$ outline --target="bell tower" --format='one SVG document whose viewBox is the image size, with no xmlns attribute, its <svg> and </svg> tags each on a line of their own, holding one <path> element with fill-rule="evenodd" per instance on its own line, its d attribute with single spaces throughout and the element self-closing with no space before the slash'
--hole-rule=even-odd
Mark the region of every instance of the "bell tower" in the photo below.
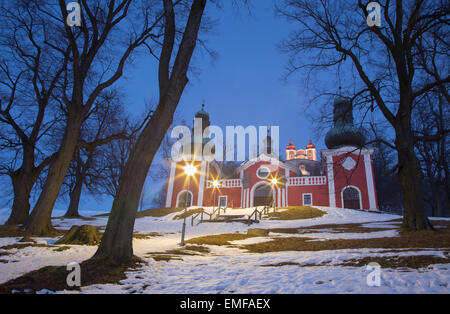
<svg viewBox="0 0 450 314">
<path fill-rule="evenodd" d="M 339 95 L 334 102 L 334 127 L 326 134 L 325 143 L 329 150 L 321 151 L 322 161 L 326 163 L 326 171 L 327 177 L 330 207 L 346 208 L 364 210 L 378 211 L 377 200 L 373 170 L 372 157 L 375 148 L 365 147 L 365 137 L 361 130 L 354 125 L 353 120 L 353 107 L 350 99 Z"/>
</svg>

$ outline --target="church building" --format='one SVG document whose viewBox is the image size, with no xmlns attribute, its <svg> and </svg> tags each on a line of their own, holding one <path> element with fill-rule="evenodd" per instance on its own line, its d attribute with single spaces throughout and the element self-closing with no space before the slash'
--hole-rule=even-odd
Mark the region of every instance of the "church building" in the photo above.
<svg viewBox="0 0 450 314">
<path fill-rule="evenodd" d="M 166 195 L 166 207 L 202 206 L 209 207 L 215 206 L 237 208 L 243 208 L 259 206 L 283 207 L 292 206 L 321 206 L 378 211 L 372 160 L 374 149 L 364 147 L 365 141 L 364 135 L 353 124 L 352 104 L 348 98 L 336 97 L 334 104 L 334 127 L 326 134 L 325 143 L 328 149 L 320 151 L 320 160 L 316 149 L 311 140 L 305 149 L 299 149 L 291 142 L 286 147 L 286 160 L 279 160 L 270 155 L 270 135 L 266 141 L 268 154 L 262 154 L 232 167 L 215 161 L 191 161 L 171 162 Z M 204 126 L 210 126 L 210 116 L 203 108 L 194 117 L 202 119 Z"/>
</svg>

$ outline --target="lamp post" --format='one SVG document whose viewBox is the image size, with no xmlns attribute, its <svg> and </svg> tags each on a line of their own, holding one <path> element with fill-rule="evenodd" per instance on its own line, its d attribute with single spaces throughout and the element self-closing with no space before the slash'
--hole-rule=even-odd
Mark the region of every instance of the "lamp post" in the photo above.
<svg viewBox="0 0 450 314">
<path fill-rule="evenodd" d="M 275 192 L 275 196 L 273 200 L 274 213 L 276 210 L 276 187 L 278 183 L 278 180 L 276 178 L 272 178 L 274 179 L 271 179 L 271 181 L 273 188 Z"/>
<path fill-rule="evenodd" d="M 215 210 L 215 205 L 216 195 L 216 191 L 219 186 L 219 182 L 218 180 L 214 180 L 213 183 L 213 213 Z M 219 211 L 219 216 L 220 214 L 220 209 Z"/>
<path fill-rule="evenodd" d="M 181 246 L 185 245 L 184 241 L 185 235 L 186 223 L 188 199 L 189 199 L 190 197 L 190 203 L 192 203 L 192 197 L 191 199 L 190 196 L 190 180 L 191 176 L 195 175 L 197 171 L 196 167 L 191 164 L 189 164 L 184 167 L 184 172 L 187 177 L 187 192 L 188 190 L 185 200 L 184 220 L 183 221 L 181 239 Z"/>
</svg>

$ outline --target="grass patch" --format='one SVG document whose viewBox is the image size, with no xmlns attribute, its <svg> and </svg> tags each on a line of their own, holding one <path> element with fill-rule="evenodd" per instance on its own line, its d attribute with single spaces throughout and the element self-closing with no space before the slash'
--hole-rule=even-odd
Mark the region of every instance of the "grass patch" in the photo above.
<svg viewBox="0 0 450 314">
<path fill-rule="evenodd" d="M 300 263 L 292 262 L 281 262 L 276 264 L 271 264 L 259 265 L 262 267 L 275 267 L 292 266 L 298 266 L 302 265 Z"/>
<path fill-rule="evenodd" d="M 18 250 L 28 247 L 44 247 L 49 248 L 56 247 L 58 246 L 54 246 L 45 244 L 27 243 L 17 243 L 13 244 L 0 247 L 0 249 L 5 250 L 19 249 Z"/>
<path fill-rule="evenodd" d="M 160 254 L 162 255 L 152 255 L 148 257 L 150 257 L 154 259 L 154 260 L 158 262 L 163 261 L 168 262 L 174 260 L 183 261 L 183 259 L 181 257 L 172 255 L 166 255 Z"/>
<path fill-rule="evenodd" d="M 66 281 L 67 276 L 70 272 L 66 270 L 66 266 L 49 266 L 30 272 L 18 278 L 9 281 L 0 285 L 0 294 L 11 294 L 13 290 L 23 293 L 31 294 L 41 290 L 46 289 L 53 291 L 70 290 L 79 290 L 79 287 L 68 287 Z M 139 267 L 144 261 L 134 256 L 130 261 L 122 265 L 116 265 L 107 260 L 88 260 L 80 264 L 81 270 L 81 282 L 82 286 L 86 286 L 96 284 L 116 284 L 122 280 L 126 279 L 125 272 Z"/>
<path fill-rule="evenodd" d="M 83 216 L 79 215 L 81 216 L 67 217 L 62 216 L 60 217 L 52 217 L 53 220 L 59 220 L 64 221 L 65 219 L 69 220 L 73 220 L 77 219 L 85 221 L 93 221 L 97 219 L 93 217 L 87 217 Z"/>
<path fill-rule="evenodd" d="M 178 212 L 182 210 L 182 208 L 153 208 L 155 209 L 150 209 L 143 211 L 138 212 L 136 216 L 136 218 L 153 217 L 163 217 L 168 215 L 174 213 Z"/>
<path fill-rule="evenodd" d="M 71 247 L 66 246 L 62 246 L 60 247 L 59 247 L 53 250 L 55 252 L 60 252 L 65 251 L 71 249 Z"/>
<path fill-rule="evenodd" d="M 17 226 L 1 225 L 0 226 L 0 237 L 23 237 L 24 235 L 24 230 Z"/>
<path fill-rule="evenodd" d="M 165 261 L 167 262 L 173 260 L 184 260 L 179 256 L 196 256 L 209 253 L 210 251 L 209 249 L 203 246 L 196 246 L 192 245 L 190 246 L 188 245 L 183 248 L 170 250 L 163 252 L 151 252 L 146 254 L 146 257 L 152 258 L 156 261 Z"/>
<path fill-rule="evenodd" d="M 450 263 L 450 259 L 448 258 L 429 255 L 419 255 L 415 256 L 406 256 L 384 257 L 366 257 L 361 259 L 357 259 L 347 260 L 338 265 L 343 266 L 366 267 L 369 263 L 374 262 L 378 263 L 381 267 L 386 268 L 399 268 L 403 267 L 416 269 L 423 268 L 427 267 L 434 264 L 446 264 Z"/>
<path fill-rule="evenodd" d="M 390 227 L 379 227 L 381 228 L 374 227 L 370 227 L 370 223 L 350 223 L 348 224 L 327 224 L 296 228 L 277 228 L 269 229 L 270 232 L 276 233 L 295 234 L 318 233 L 322 232 L 343 233 L 366 233 L 377 232 L 381 231 L 394 230 L 398 228 L 394 226 Z M 397 220 L 385 222 L 390 223 Z M 368 224 L 368 227 L 363 226 Z M 401 227 L 399 224 L 398 229 Z"/>
<path fill-rule="evenodd" d="M 269 264 L 259 265 L 262 267 L 278 267 L 289 266 L 310 267 L 339 266 L 360 267 L 364 267 L 373 262 L 379 263 L 382 268 L 410 268 L 415 269 L 424 268 L 434 264 L 446 264 L 450 263 L 450 258 L 448 258 L 430 255 L 417 255 L 415 256 L 390 256 L 382 257 L 384 256 L 357 258 L 343 261 L 339 263 L 323 262 L 316 264 L 308 263 L 304 264 L 293 262 L 284 262 L 273 264 Z"/>
<path fill-rule="evenodd" d="M 144 234 L 139 234 L 137 233 L 133 234 L 133 238 L 138 239 L 142 239 L 144 240 L 149 239 L 155 237 L 162 237 L 163 235 L 159 233 L 155 232 L 150 232 L 152 233 Z"/>
<path fill-rule="evenodd" d="M 201 208 L 196 208 L 198 209 L 192 209 L 187 211 L 186 216 L 187 217 L 189 217 L 196 214 L 200 213 L 205 209 Z M 180 214 L 173 217 L 173 220 L 179 220 L 184 219 L 184 212 Z"/>
<path fill-rule="evenodd" d="M 280 212 L 269 213 L 267 217 L 276 218 L 279 220 L 292 220 L 307 219 L 318 218 L 323 216 L 327 213 L 316 208 L 310 207 L 287 207 L 282 209 L 287 209 L 286 211 Z"/>
<path fill-rule="evenodd" d="M 241 247 L 253 253 L 279 252 L 282 251 L 311 251 L 334 250 L 350 249 L 373 248 L 389 249 L 412 248 L 442 248 L 446 249 L 450 248 L 450 230 L 439 230 L 437 231 L 423 231 L 401 232 L 398 237 L 393 237 L 361 239 L 338 239 L 323 241 L 317 241 L 312 238 L 289 237 L 272 239 L 272 241 L 245 245 Z"/>
<path fill-rule="evenodd" d="M 212 235 L 199 237 L 190 239 L 186 241 L 186 243 L 200 245 L 215 245 L 220 246 L 227 245 L 231 245 L 231 241 L 243 240 L 249 238 L 253 237 L 246 234 L 236 233 L 232 233 L 234 234 L 226 234 Z"/>
</svg>

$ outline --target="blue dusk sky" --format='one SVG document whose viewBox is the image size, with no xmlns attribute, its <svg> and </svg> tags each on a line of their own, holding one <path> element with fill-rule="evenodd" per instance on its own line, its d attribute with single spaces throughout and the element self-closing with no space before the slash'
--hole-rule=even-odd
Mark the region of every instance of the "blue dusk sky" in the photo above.
<svg viewBox="0 0 450 314">
<path fill-rule="evenodd" d="M 280 158 L 285 159 L 285 147 L 291 139 L 298 148 L 304 148 L 311 138 L 319 151 L 325 148 L 323 137 L 317 137 L 312 124 L 305 114 L 305 109 L 309 103 L 308 86 L 302 81 L 302 75 L 294 75 L 285 80 L 288 56 L 280 50 L 279 46 L 292 30 L 292 25 L 286 19 L 275 14 L 274 4 L 273 0 L 258 0 L 251 3 L 250 12 L 246 9 L 235 9 L 228 0 L 221 9 L 210 3 L 207 9 L 207 15 L 216 21 L 215 27 L 208 34 L 204 34 L 202 39 L 206 39 L 208 48 L 216 52 L 218 57 L 212 58 L 198 47 L 192 62 L 195 71 L 189 75 L 190 81 L 184 92 L 176 113 L 174 126 L 185 120 L 191 127 L 194 114 L 201 109 L 202 100 L 206 102 L 205 110 L 210 114 L 211 124 L 220 126 L 224 132 L 226 126 L 280 126 Z M 158 99 L 157 68 L 155 61 L 147 57 L 136 60 L 123 83 L 125 88 L 130 111 L 137 114 L 141 113 L 145 102 L 155 103 Z M 146 205 L 151 200 L 153 192 L 161 188 L 155 182 L 147 182 L 144 192 Z"/>
<path fill-rule="evenodd" d="M 290 139 L 299 147 L 305 147 L 311 138 L 319 148 L 324 148 L 323 138 L 316 138 L 311 125 L 304 113 L 305 106 L 308 102 L 307 87 L 301 80 L 301 76 L 292 76 L 287 81 L 283 80 L 288 58 L 278 47 L 282 40 L 287 37 L 292 28 L 286 20 L 275 15 L 273 0 L 253 0 L 250 15 L 245 8 L 238 10 L 227 4 L 220 9 L 209 3 L 207 14 L 218 22 L 211 32 L 205 36 L 208 42 L 207 47 L 217 52 L 217 58 L 213 59 L 205 53 L 198 50 L 192 62 L 196 72 L 189 75 L 190 81 L 176 110 L 175 125 L 184 119 L 191 126 L 194 113 L 201 109 L 202 100 L 206 101 L 205 110 L 211 115 L 211 123 L 225 129 L 226 125 L 259 126 L 271 125 L 280 127 L 280 151 L 284 159 L 284 150 Z M 136 61 L 123 84 L 128 91 L 126 92 L 131 109 L 138 113 L 142 112 L 142 105 L 145 101 L 156 102 L 158 98 L 158 91 L 156 65 L 154 61 L 147 58 Z"/>
<path fill-rule="evenodd" d="M 242 8 L 238 9 L 232 6 L 230 1 L 224 1 L 223 7 L 218 8 L 209 1 L 206 11 L 207 15 L 216 22 L 214 28 L 206 34 L 202 34 L 202 39 L 206 39 L 208 48 L 218 53 L 216 58 L 209 57 L 204 51 L 197 49 L 191 64 L 195 70 L 189 75 L 190 81 L 184 92 L 176 113 L 174 126 L 185 120 L 190 127 L 195 113 L 201 109 L 202 100 L 206 101 L 205 109 L 210 115 L 212 124 L 222 127 L 225 132 L 225 126 L 280 126 L 280 158 L 285 159 L 285 147 L 291 139 L 298 148 L 304 148 L 311 138 L 319 151 L 325 148 L 323 137 L 318 137 L 314 130 L 312 122 L 306 117 L 305 110 L 311 97 L 308 93 L 309 88 L 301 75 L 293 75 L 287 81 L 283 79 L 285 75 L 289 57 L 279 49 L 279 45 L 291 32 L 293 26 L 281 17 L 275 15 L 274 0 L 253 0 L 250 9 Z M 143 52 L 135 56 L 132 65 L 125 70 L 124 78 L 119 83 L 124 91 L 126 107 L 125 111 L 134 116 L 141 116 L 145 109 L 145 103 L 156 103 L 158 99 L 157 66 L 156 60 Z M 84 193 L 79 207 L 82 214 L 84 210 L 110 211 L 112 199 L 106 196 L 93 197 Z M 145 206 L 149 206 L 155 192 L 161 188 L 161 183 L 147 182 L 144 192 L 145 196 Z M 68 197 L 57 200 L 55 210 L 66 210 L 68 205 Z M 318 80 L 323 82 L 327 81 L 327 76 Z"/>
</svg>

